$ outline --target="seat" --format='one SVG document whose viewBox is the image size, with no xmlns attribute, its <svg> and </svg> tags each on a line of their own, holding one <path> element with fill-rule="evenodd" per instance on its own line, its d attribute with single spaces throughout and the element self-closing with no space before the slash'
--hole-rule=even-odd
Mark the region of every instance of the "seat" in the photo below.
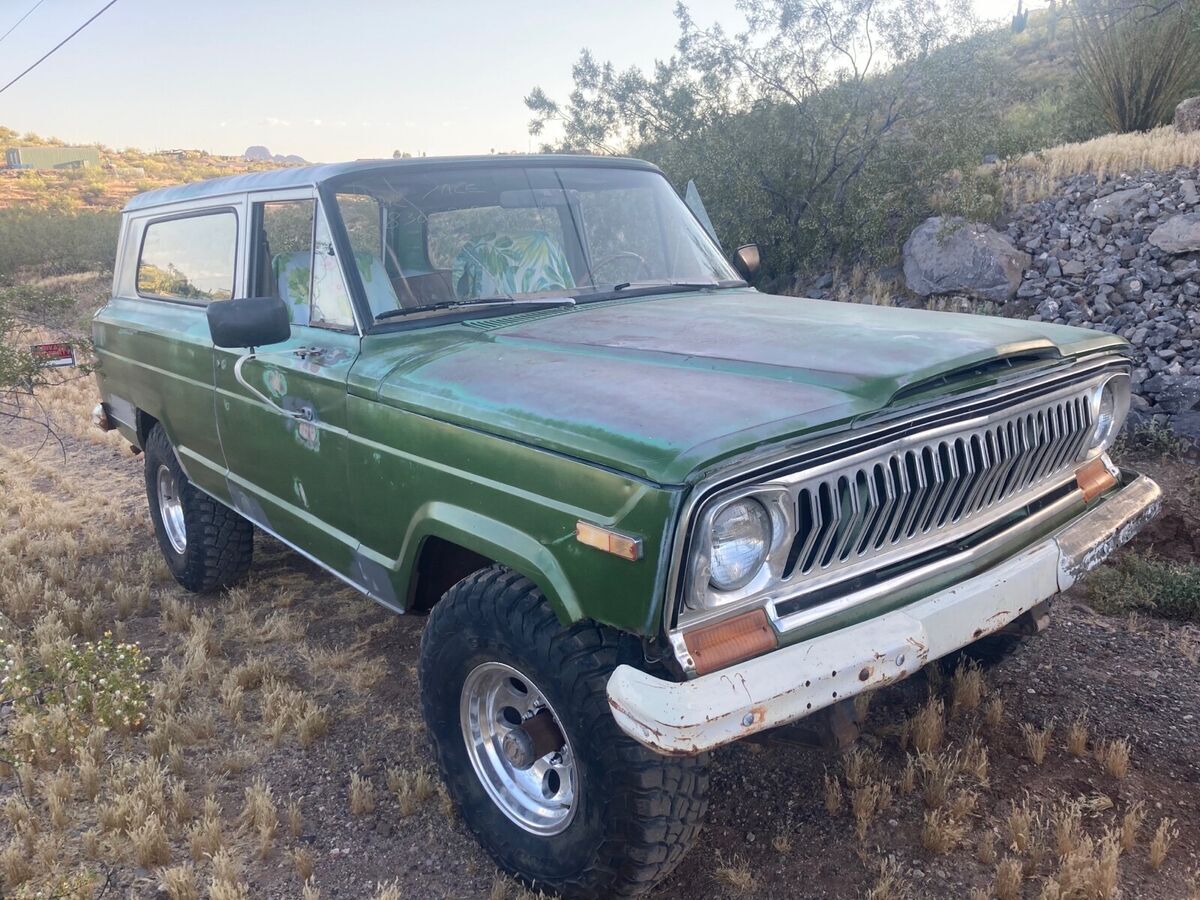
<svg viewBox="0 0 1200 900">
<path fill-rule="evenodd" d="M 372 316 L 376 316 L 383 312 L 401 307 L 384 264 L 380 258 L 372 254 L 364 252 L 354 253 L 356 264 L 366 295 Z"/>
<path fill-rule="evenodd" d="M 461 300 L 536 293 L 573 288 L 575 284 L 565 253 L 559 243 L 544 230 L 529 230 L 520 232 L 504 233 L 493 232 L 475 237 L 463 246 L 453 261 L 451 277 L 456 297 Z"/>
<path fill-rule="evenodd" d="M 278 296 L 284 300 L 288 308 L 290 321 L 294 324 L 305 325 L 309 323 L 311 298 L 311 253 L 307 251 L 277 253 L 272 260 L 272 264 Z"/>
<path fill-rule="evenodd" d="M 279 296 L 285 300 L 293 324 L 309 324 L 311 297 L 310 292 L 311 256 L 307 251 L 281 253 L 274 256 L 272 264 Z M 355 253 L 355 261 L 373 315 L 396 308 L 399 304 L 382 261 L 370 253 Z"/>
</svg>

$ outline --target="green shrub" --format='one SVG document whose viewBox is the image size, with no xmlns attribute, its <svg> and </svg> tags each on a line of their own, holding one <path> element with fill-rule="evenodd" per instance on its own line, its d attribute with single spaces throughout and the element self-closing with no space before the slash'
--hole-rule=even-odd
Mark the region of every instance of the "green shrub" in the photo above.
<svg viewBox="0 0 1200 900">
<path fill-rule="evenodd" d="M 44 754 L 66 761 L 86 742 L 90 733 L 99 727 L 124 733 L 139 728 L 144 722 L 150 694 L 144 676 L 149 663 L 136 644 L 117 642 L 108 632 L 99 640 L 65 646 L 61 656 L 49 657 L 38 649 L 0 641 L 0 659 L 4 668 L 0 678 L 0 692 L 11 704 L 18 723 L 9 729 L 0 756 L 29 762 Z"/>
<path fill-rule="evenodd" d="M 1177 563 L 1129 553 L 1114 564 L 1106 564 L 1092 573 L 1087 582 L 1088 601 L 1098 610 L 1107 614 L 1119 614 L 1131 611 L 1148 611 L 1165 618 L 1200 623 L 1200 565 L 1193 563 Z"/>
<path fill-rule="evenodd" d="M 1078 0 L 1072 22 L 1080 69 L 1094 105 L 1111 127 L 1119 132 L 1144 131 L 1169 121 L 1176 104 L 1200 87 L 1200 35 L 1197 0 Z"/>
<path fill-rule="evenodd" d="M 115 259 L 120 213 L 115 211 L 64 212 L 51 210 L 10 209 L 0 210 L 0 280 L 9 281 L 24 271 L 45 275 L 56 275 L 95 271 L 110 271 Z"/>
</svg>

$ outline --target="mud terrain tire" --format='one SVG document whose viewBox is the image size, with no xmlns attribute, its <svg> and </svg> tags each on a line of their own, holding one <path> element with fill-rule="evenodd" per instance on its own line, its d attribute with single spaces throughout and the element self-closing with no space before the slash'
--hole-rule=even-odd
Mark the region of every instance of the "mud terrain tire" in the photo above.
<svg viewBox="0 0 1200 900">
<path fill-rule="evenodd" d="M 162 427 L 156 424 L 151 430 L 144 449 L 146 491 L 157 540 L 168 566 L 176 580 L 187 590 L 199 593 L 212 591 L 232 585 L 245 576 L 251 565 L 253 550 L 253 526 L 249 521 L 194 487 L 187 478 Z M 181 521 L 175 523 L 177 547 L 168 531 L 159 492 L 165 486 L 170 486 L 181 510 Z M 179 540 L 178 529 L 183 531 L 183 541 Z"/>
<path fill-rule="evenodd" d="M 434 608 L 421 640 L 420 673 L 423 713 L 449 794 L 469 828 L 501 867 L 534 888 L 582 898 L 629 896 L 644 892 L 678 865 L 698 833 L 707 803 L 707 757 L 664 757 L 643 747 L 620 731 L 610 711 L 605 690 L 609 675 L 619 663 L 643 664 L 640 641 L 590 621 L 563 627 L 534 583 L 504 567 L 494 566 L 472 574 L 452 587 Z M 472 672 L 499 663 L 519 670 L 550 703 L 573 754 L 576 787 L 569 821 L 559 833 L 540 835 L 515 822 L 490 796 L 468 755 L 463 695 Z"/>
</svg>

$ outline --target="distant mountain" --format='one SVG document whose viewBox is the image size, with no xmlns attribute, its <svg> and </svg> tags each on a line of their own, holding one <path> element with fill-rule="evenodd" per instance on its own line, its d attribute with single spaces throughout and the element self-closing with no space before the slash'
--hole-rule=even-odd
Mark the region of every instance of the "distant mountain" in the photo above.
<svg viewBox="0 0 1200 900">
<path fill-rule="evenodd" d="M 267 147 L 260 145 L 252 145 L 246 149 L 242 157 L 249 161 L 264 162 L 273 162 L 287 164 L 305 164 L 306 160 L 299 156 L 292 154 L 286 155 L 272 154 Z"/>
</svg>

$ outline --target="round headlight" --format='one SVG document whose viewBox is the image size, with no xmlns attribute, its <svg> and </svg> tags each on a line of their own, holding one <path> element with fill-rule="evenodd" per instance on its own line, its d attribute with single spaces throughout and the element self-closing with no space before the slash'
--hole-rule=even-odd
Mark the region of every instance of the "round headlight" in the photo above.
<svg viewBox="0 0 1200 900">
<path fill-rule="evenodd" d="M 757 500 L 746 499 L 733 502 L 722 509 L 713 519 L 710 532 L 710 580 L 713 587 L 722 591 L 731 591 L 743 587 L 753 579 L 760 569 L 767 555 L 771 538 L 770 515 Z"/>
<path fill-rule="evenodd" d="M 1129 402 L 1129 383 L 1126 377 L 1115 376 L 1104 383 L 1095 401 L 1094 410 L 1095 422 L 1089 442 L 1089 449 L 1094 450 L 1108 447 L 1115 438 L 1122 424 Z"/>
</svg>

